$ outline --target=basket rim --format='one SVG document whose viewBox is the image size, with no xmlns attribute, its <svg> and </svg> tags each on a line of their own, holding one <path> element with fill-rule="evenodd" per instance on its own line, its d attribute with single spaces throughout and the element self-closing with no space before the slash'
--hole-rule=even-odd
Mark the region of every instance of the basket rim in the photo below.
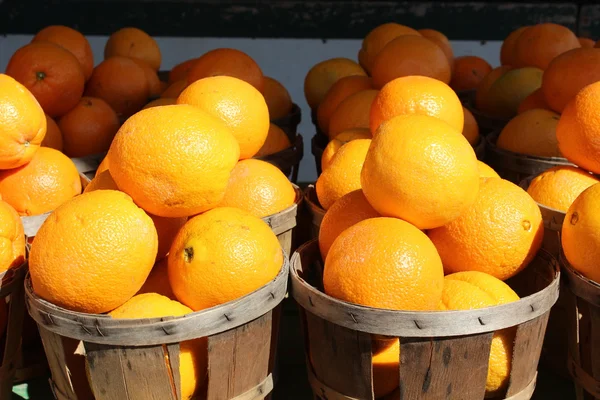
<svg viewBox="0 0 600 400">
<path fill-rule="evenodd" d="M 303 141 L 303 137 L 301 133 L 297 133 L 292 144 L 289 147 L 278 152 L 267 155 L 257 157 L 253 157 L 253 159 L 264 161 L 266 162 L 277 161 L 281 158 L 285 157 L 294 156 L 294 158 L 288 162 L 290 167 L 299 163 L 303 157 L 304 147 Z"/>
<path fill-rule="evenodd" d="M 570 291 L 575 295 L 583 299 L 594 306 L 600 307 L 600 284 L 586 277 L 576 270 L 573 267 L 567 259 L 561 246 L 559 257 L 559 261 L 560 265 L 565 272 L 567 285 Z"/>
<path fill-rule="evenodd" d="M 297 216 L 298 210 L 304 200 L 303 192 L 296 184 L 292 183 L 295 193 L 295 197 L 294 204 L 279 212 L 265 217 L 261 218 L 264 222 L 268 224 L 275 234 L 278 235 L 289 230 L 294 228 L 297 224 Z"/>
<path fill-rule="evenodd" d="M 302 268 L 301 254 L 309 249 L 318 254 L 318 239 L 313 239 L 302 246 L 292 255 L 290 271 L 292 295 L 299 305 L 307 311 L 330 322 L 356 331 L 396 337 L 446 337 L 470 335 L 491 332 L 519 325 L 547 313 L 558 299 L 560 276 L 558 261 L 547 251 L 540 249 L 536 257 L 541 257 L 547 260 L 554 273 L 552 282 L 542 290 L 511 303 L 473 310 L 420 312 L 416 311 L 401 311 L 382 309 L 353 304 L 333 298 L 318 290 L 303 279 L 298 272 Z"/>
<path fill-rule="evenodd" d="M 27 310 L 38 326 L 61 336 L 98 344 L 125 346 L 146 346 L 180 342 L 221 333 L 248 323 L 262 316 L 276 307 L 285 298 L 289 273 L 289 260 L 283 249 L 283 264 L 275 279 L 258 289 L 242 297 L 220 305 L 178 317 L 126 319 L 114 319 L 106 314 L 93 314 L 71 311 L 42 299 L 33 292 L 30 275 L 25 276 L 25 291 Z M 132 330 L 137 335 L 131 335 Z"/>
<path fill-rule="evenodd" d="M 504 124 L 504 125 L 510 121 L 510 118 L 504 118 L 493 116 L 482 111 L 475 107 L 474 100 L 474 96 L 477 91 L 472 91 L 472 93 L 467 93 L 470 91 L 461 91 L 460 95 L 467 96 L 462 103 L 464 107 L 468 109 L 474 116 L 476 115 L 497 123 Z M 457 92 L 457 96 L 459 95 Z"/>
<path fill-rule="evenodd" d="M 501 132 L 501 131 L 497 129 L 484 137 L 486 145 L 486 150 L 489 150 L 499 156 L 505 157 L 527 162 L 546 163 L 551 164 L 554 166 L 576 166 L 563 157 L 547 157 L 533 156 L 514 152 L 502 149 L 496 146 L 496 141 Z"/>
<path fill-rule="evenodd" d="M 563 221 L 567 213 L 548 206 L 542 204 L 536 201 L 537 206 L 539 207 L 542 212 L 542 217 L 545 228 L 550 229 L 554 231 L 560 232 L 562 228 Z M 531 182 L 537 175 L 532 175 L 520 181 L 518 186 L 527 191 L 528 188 Z M 544 213 L 552 216 L 551 221 L 544 217 Z M 560 221 L 559 223 L 555 218 L 556 216 Z"/>
<path fill-rule="evenodd" d="M 304 190 L 304 197 L 306 202 L 309 206 L 313 212 L 317 212 L 324 215 L 326 211 L 321 205 L 312 201 L 310 197 L 313 192 L 316 197 L 316 191 L 315 184 L 309 184 Z"/>
</svg>

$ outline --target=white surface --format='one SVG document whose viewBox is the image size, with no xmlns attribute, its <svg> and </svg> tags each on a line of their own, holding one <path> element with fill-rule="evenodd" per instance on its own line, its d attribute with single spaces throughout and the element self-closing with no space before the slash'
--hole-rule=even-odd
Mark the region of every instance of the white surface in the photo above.
<svg viewBox="0 0 600 400">
<path fill-rule="evenodd" d="M 317 178 L 314 159 L 310 150 L 310 140 L 315 131 L 310 119 L 310 110 L 304 99 L 303 88 L 304 77 L 311 67 L 322 60 L 335 57 L 344 57 L 355 59 L 361 44 L 360 40 L 281 39 L 217 38 L 167 38 L 157 37 L 163 56 L 163 63 L 160 69 L 167 70 L 182 61 L 199 56 L 210 50 L 221 47 L 230 47 L 244 51 L 257 61 L 265 74 L 279 80 L 289 91 L 294 102 L 302 108 L 303 120 L 298 130 L 304 135 L 305 153 L 300 169 L 299 181 L 312 182 Z M 478 41 L 452 41 L 455 56 L 468 55 L 477 55 L 487 60 L 493 66 L 499 65 L 500 41 L 482 43 Z M 30 42 L 32 35 L 9 35 L 0 37 L 0 71 L 4 71 L 11 56 L 18 48 Z M 93 50 L 96 64 L 103 59 L 103 50 L 107 37 L 103 36 L 91 36 L 89 39 Z"/>
</svg>

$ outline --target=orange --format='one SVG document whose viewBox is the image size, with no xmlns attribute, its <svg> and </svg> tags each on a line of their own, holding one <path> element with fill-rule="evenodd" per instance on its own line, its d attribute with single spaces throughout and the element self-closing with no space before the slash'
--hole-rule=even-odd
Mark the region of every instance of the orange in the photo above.
<svg viewBox="0 0 600 400">
<path fill-rule="evenodd" d="M 207 337 L 180 342 L 179 359 L 179 370 L 180 378 L 181 398 L 187 400 L 192 399 L 198 388 L 202 387 L 207 377 L 207 366 L 208 362 L 207 353 Z M 112 318 L 121 319 L 155 318 L 168 317 L 177 317 L 192 313 L 191 309 L 176 301 L 156 293 L 145 293 L 136 295 L 121 306 L 109 313 Z M 165 351 L 165 363 L 169 363 L 168 355 Z"/>
<path fill-rule="evenodd" d="M 445 121 L 458 131 L 462 133 L 464 122 L 464 114 L 462 105 L 456 93 L 447 85 L 435 79 L 417 76 L 397 78 L 383 87 L 374 101 L 372 105 L 370 116 L 370 125 L 371 133 L 375 134 L 379 126 L 384 122 L 398 115 L 428 115 Z"/>
<path fill-rule="evenodd" d="M 382 124 L 372 142 L 364 163 L 361 175 L 361 182 L 364 193 L 371 205 L 382 215 L 404 219 L 422 230 L 441 226 L 452 221 L 469 209 L 476 199 L 479 176 L 476 156 L 472 147 L 461 133 L 443 121 L 429 116 L 417 115 L 405 115 L 396 117 Z"/>
<path fill-rule="evenodd" d="M 468 310 L 488 307 L 518 301 L 519 297 L 508 285 L 493 276 L 478 271 L 469 271 L 447 275 L 444 280 L 444 289 L 442 297 L 441 310 Z M 492 340 L 488 365 L 488 372 L 486 384 L 486 397 L 495 395 L 507 387 L 510 375 L 514 341 L 516 330 L 509 328 L 494 333 Z"/>
<path fill-rule="evenodd" d="M 153 100 L 145 105 L 143 109 L 160 106 L 169 105 L 175 105 L 176 103 L 176 98 L 164 98 L 163 97 Z"/>
<path fill-rule="evenodd" d="M 420 36 L 421 34 L 412 28 L 392 22 L 383 24 L 373 29 L 369 33 L 364 39 L 360 50 L 358 56 L 359 61 L 364 70 L 370 73 L 375 58 L 384 47 L 395 38 L 404 35 L 413 35 Z"/>
<path fill-rule="evenodd" d="M 476 89 L 481 82 L 492 70 L 491 65 L 485 60 L 476 56 L 463 56 L 455 59 L 453 66 L 452 77 L 449 85 L 456 91 L 466 91 Z"/>
<path fill-rule="evenodd" d="M 74 311 L 90 313 L 103 313 L 115 309 L 131 298 L 142 286 L 153 266 L 157 249 L 157 234 L 151 219 L 125 193 L 109 190 L 99 190 L 78 196 L 59 207 L 48 217 L 37 233 L 31 248 L 29 266 L 34 292 L 42 298 L 56 305 Z"/>
<path fill-rule="evenodd" d="M 380 88 L 389 82 L 400 77 L 417 75 L 430 77 L 441 81 L 447 84 L 450 82 L 451 74 L 451 69 L 450 64 L 446 56 L 440 47 L 430 40 L 421 36 L 409 35 L 404 35 L 393 40 L 384 47 L 375 58 L 371 73 L 373 79 L 373 83 L 376 88 Z"/>
<path fill-rule="evenodd" d="M 273 78 L 268 77 L 264 77 L 263 90 L 262 92 L 269 111 L 269 115 L 271 120 L 282 118 L 290 114 L 292 110 L 293 104 L 289 93 L 285 87 L 278 81 Z"/>
<path fill-rule="evenodd" d="M 81 181 L 74 163 L 65 155 L 54 149 L 42 147 L 35 154 L 31 162 L 16 169 L 0 171 L 0 193 L 3 200 L 13 206 L 20 215 L 38 215 L 53 210 L 73 197 L 81 193 Z"/>
<path fill-rule="evenodd" d="M 171 84 L 177 81 L 182 80 L 187 81 L 187 76 L 191 68 L 198 58 L 194 58 L 182 62 L 176 65 L 170 70 L 168 79 L 168 83 Z"/>
<path fill-rule="evenodd" d="M 329 250 L 339 235 L 348 228 L 366 219 L 380 217 L 380 214 L 370 205 L 360 188 L 343 196 L 330 207 L 325 214 L 321 223 L 319 233 L 319 247 L 323 260 L 326 260 Z"/>
<path fill-rule="evenodd" d="M 18 267 L 24 263 L 25 259 L 25 238 L 24 229 L 20 217 L 13 207 L 4 201 L 0 200 L 0 238 L 3 240 L 0 240 L 0 273 L 12 268 Z M 3 329 L 0 329 L 1 334 Z"/>
<path fill-rule="evenodd" d="M 107 155 L 110 161 L 110 172 L 119 188 L 130 195 L 136 203 L 152 214 L 165 217 L 181 217 L 194 215 L 215 207 L 223 198 L 230 174 L 239 157 L 239 148 L 235 139 L 228 129 L 222 122 L 196 107 L 185 105 L 174 105 L 145 109 L 130 118 L 122 125 L 115 137 Z"/>
<path fill-rule="evenodd" d="M 72 53 L 78 60 L 83 70 L 86 82 L 90 77 L 94 67 L 94 62 L 92 49 L 86 37 L 76 30 L 66 26 L 56 25 L 51 25 L 41 30 L 33 37 L 32 42 L 44 41 L 53 43 L 62 47 Z"/>
<path fill-rule="evenodd" d="M 532 180 L 527 191 L 534 200 L 540 204 L 566 213 L 568 209 L 580 194 L 589 187 L 600 182 L 598 178 L 581 169 L 570 166 L 556 166 L 543 172 Z"/>
<path fill-rule="evenodd" d="M 521 35 L 529 26 L 523 26 L 511 32 L 505 39 L 502 44 L 500 56 L 501 64 L 502 65 L 514 66 L 516 63 L 516 44 L 518 40 Z"/>
<path fill-rule="evenodd" d="M 361 91 L 373 89 L 371 78 L 360 75 L 355 75 L 351 76 L 343 77 L 333 84 L 317 108 L 317 120 L 319 128 L 324 132 L 328 132 L 330 123 L 331 117 L 341 103 L 350 96 Z"/>
<path fill-rule="evenodd" d="M 62 152 L 63 148 L 63 139 L 62 134 L 58 126 L 54 120 L 46 114 L 46 125 L 47 127 L 46 134 L 43 139 L 40 146 L 52 148 Z"/>
<path fill-rule="evenodd" d="M 109 169 L 109 162 L 108 157 L 105 156 L 100 163 L 96 171 L 95 176 L 97 176 L 102 172 Z"/>
<path fill-rule="evenodd" d="M 563 53 L 569 50 L 580 47 L 577 37 L 569 28 L 553 23 L 542 23 L 530 27 L 523 31 L 516 41 L 514 50 L 515 52 L 514 66 L 519 67 L 531 66 L 545 70 L 553 59 Z"/>
<path fill-rule="evenodd" d="M 134 58 L 131 59 L 144 70 L 144 74 L 146 78 L 148 83 L 149 93 L 149 98 L 154 98 L 158 97 L 162 94 L 163 90 L 161 82 L 157 73 L 147 62 Z"/>
<path fill-rule="evenodd" d="M 597 232 L 599 232 L 600 226 L 600 222 L 597 211 L 600 200 L 600 185 L 594 184 L 579 195 L 569 208 L 566 214 L 562 228 L 562 248 L 567 259 L 573 268 L 589 279 L 600 284 L 600 269 L 598 268 L 597 257 L 600 253 L 600 243 Z"/>
<path fill-rule="evenodd" d="M 222 121 L 231 132 L 239 144 L 240 152 L 240 159 L 251 158 L 258 152 L 266 140 L 270 124 L 268 108 L 262 94 L 248 83 L 236 78 L 225 76 L 216 76 L 196 81 L 183 91 L 177 100 L 177 104 L 188 104 L 196 107 Z"/>
<path fill-rule="evenodd" d="M 262 92 L 264 85 L 264 77 L 262 71 L 256 62 L 250 56 L 243 52 L 235 49 L 224 48 L 220 48 L 208 52 L 197 59 L 188 72 L 187 77 L 187 82 L 191 84 L 196 81 L 205 78 L 219 76 L 226 76 L 233 77 L 248 83 L 260 92 Z"/>
<path fill-rule="evenodd" d="M 542 77 L 544 73 L 541 69 L 532 67 L 526 67 L 524 68 L 519 68 L 508 71 L 498 78 L 491 86 L 487 92 L 486 99 L 480 110 L 490 115 L 507 119 L 515 116 L 522 101 L 533 92 L 541 87 L 542 81 Z"/>
<path fill-rule="evenodd" d="M 113 33 L 109 38 L 104 49 L 104 56 L 105 60 L 116 56 L 120 56 L 139 59 L 147 63 L 157 72 L 161 63 L 161 54 L 160 49 L 156 41 L 146 33 L 138 28 L 130 27 L 125 27 Z"/>
<path fill-rule="evenodd" d="M 373 387 L 375 398 L 380 398 L 393 392 L 399 385 L 399 381 L 400 371 L 399 367 L 400 353 L 400 342 L 398 338 L 386 340 L 376 339 L 372 340 L 372 349 Z"/>
<path fill-rule="evenodd" d="M 109 170 L 107 169 L 100 172 L 97 172 L 95 177 L 91 180 L 85 188 L 83 193 L 85 193 L 97 190 L 119 190 L 119 189 L 111 175 Z"/>
<path fill-rule="evenodd" d="M 164 258 L 157 262 L 156 262 L 144 284 L 137 294 L 150 293 L 155 293 L 166 297 L 172 300 L 176 300 L 176 298 L 169 283 L 168 270 L 168 258 Z"/>
<path fill-rule="evenodd" d="M 556 135 L 560 152 L 570 161 L 582 168 L 595 173 L 600 173 L 600 159 L 597 154 L 600 154 L 600 123 L 597 117 L 597 110 L 600 103 L 600 81 L 584 87 L 571 101 L 564 110 L 556 128 Z"/>
<path fill-rule="evenodd" d="M 179 97 L 179 96 L 188 85 L 186 80 L 178 80 L 180 81 L 176 81 L 168 86 L 166 90 L 163 91 L 160 97 L 163 98 L 175 98 Z"/>
<path fill-rule="evenodd" d="M 468 141 L 473 147 L 478 144 L 480 140 L 479 132 L 479 128 L 477 122 L 472 114 L 468 109 L 463 106 L 464 120 L 464 126 L 462 130 L 463 135 Z"/>
<path fill-rule="evenodd" d="M 184 304 L 196 311 L 205 309 L 231 301 L 248 294 L 272 281 L 278 274 L 283 264 L 283 254 L 277 238 L 268 225 L 260 219 L 242 210 L 228 207 L 220 207 L 190 219 L 179 232 L 170 251 L 168 265 L 170 283 L 177 298 Z"/>
<path fill-rule="evenodd" d="M 504 281 L 515 275 L 528 265 L 541 247 L 544 232 L 542 218 L 539 208 L 533 199 L 520 187 L 506 180 L 495 178 L 481 178 L 479 190 L 475 203 L 455 220 L 444 226 L 428 231 L 428 235 L 436 246 L 444 264 L 446 274 L 468 270 L 484 272 Z"/>
<path fill-rule="evenodd" d="M 304 81 L 304 92 L 307 103 L 311 109 L 316 109 L 323 100 L 333 84 L 343 77 L 357 75 L 365 76 L 367 75 L 361 66 L 349 59 L 345 58 L 333 58 L 321 62 L 313 66 L 308 72 Z"/>
<path fill-rule="evenodd" d="M 499 148 L 517 153 L 541 157 L 562 157 L 558 147 L 556 134 L 560 116 L 553 112 L 541 109 L 532 109 L 518 115 L 509 121 L 507 125 L 503 128 L 498 138 L 496 145 Z"/>
<path fill-rule="evenodd" d="M 539 109 L 550 109 L 546 101 L 541 87 L 533 92 L 522 101 L 519 106 L 517 110 L 517 114 L 520 114 L 524 112 L 529 110 L 538 108 Z"/>
<path fill-rule="evenodd" d="M 487 74 L 477 87 L 475 97 L 475 105 L 477 109 L 482 111 L 486 110 L 490 108 L 487 103 L 488 101 L 489 92 L 492 86 L 499 78 L 512 69 L 512 66 L 501 66 L 495 68 L 489 73 Z"/>
<path fill-rule="evenodd" d="M 6 74 L 18 81 L 31 91 L 45 112 L 52 117 L 60 117 L 76 105 L 84 92 L 85 76 L 82 68 L 76 57 L 66 49 L 50 42 L 34 42 L 19 49 L 13 54 L 6 68 Z"/>
<path fill-rule="evenodd" d="M 594 48 L 578 48 L 566 52 L 560 55 L 551 61 L 544 73 L 543 77 L 542 88 L 545 100 L 552 110 L 561 113 L 567 105 L 581 89 L 590 84 L 595 82 L 600 81 L 600 49 Z"/>
<path fill-rule="evenodd" d="M 338 151 L 328 168 L 324 170 L 317 180 L 315 185 L 317 197 L 322 207 L 326 210 L 330 208 L 336 201 L 346 194 L 350 192 L 361 188 L 360 176 L 361 172 L 367 152 L 371 143 L 371 139 L 357 139 L 344 144 Z"/>
<path fill-rule="evenodd" d="M 275 214 L 286 209 L 294 204 L 296 195 L 294 188 L 288 179 L 276 166 L 261 160 L 249 159 L 239 161 L 232 171 L 223 200 L 220 204 L 221 207 L 233 207 L 241 209 L 257 217 L 261 218 Z"/>
<path fill-rule="evenodd" d="M 372 136 L 369 130 L 365 128 L 353 128 L 344 131 L 338 134 L 328 143 L 323 152 L 321 159 L 321 167 L 323 171 L 328 168 L 337 152 L 343 145 L 350 141 L 357 139 L 372 139 Z"/>
<path fill-rule="evenodd" d="M 46 134 L 47 128 L 46 118 L 42 109 L 36 99 L 27 88 L 8 75 L 0 74 L 0 169 L 9 169 L 21 166 L 29 162 L 39 148 Z"/>
<path fill-rule="evenodd" d="M 89 97 L 96 97 L 105 101 L 117 114 L 121 118 L 125 119 L 142 109 L 147 102 L 149 97 L 150 89 L 147 78 L 142 67 L 130 58 L 118 56 L 114 56 L 105 60 L 96 67 L 86 87 L 85 95 Z"/>
<path fill-rule="evenodd" d="M 76 106 L 59 120 L 58 124 L 62 133 L 64 142 L 64 153 L 70 157 L 81 157 L 108 151 L 113 138 L 120 126 L 119 120 L 114 110 L 103 100 L 99 98 L 87 97 L 83 97 Z"/>
<path fill-rule="evenodd" d="M 500 177 L 495 170 L 490 167 L 486 164 L 479 160 L 478 159 L 478 164 L 479 174 L 480 178 L 500 178 Z"/>
<path fill-rule="evenodd" d="M 280 128 L 276 124 L 270 123 L 269 130 L 266 139 L 262 146 L 259 150 L 255 155 L 255 157 L 262 157 L 280 152 L 292 146 L 292 145 L 286 133 Z"/>
<path fill-rule="evenodd" d="M 595 43 L 597 43 L 593 40 L 588 38 L 578 37 L 578 40 L 582 48 L 591 48 L 595 47 Z"/>
<path fill-rule="evenodd" d="M 361 91 L 353 94 L 341 102 L 331 116 L 327 132 L 330 138 L 334 137 L 338 134 L 349 129 L 358 128 L 369 128 L 371 108 L 372 104 L 380 91 L 371 89 Z"/>
<path fill-rule="evenodd" d="M 440 47 L 444 53 L 450 65 L 452 66 L 454 59 L 454 55 L 452 47 L 450 42 L 447 36 L 440 32 L 436 30 L 430 29 L 421 29 L 417 31 L 424 37 L 430 40 Z"/>
<path fill-rule="evenodd" d="M 436 310 L 440 301 L 443 288 L 443 269 L 441 260 L 434 246 L 424 233 L 409 223 L 399 219 L 381 217 L 363 220 L 342 232 L 334 242 L 328 253 L 324 268 L 323 281 L 325 293 L 340 300 L 369 307 L 397 310 Z"/>
</svg>

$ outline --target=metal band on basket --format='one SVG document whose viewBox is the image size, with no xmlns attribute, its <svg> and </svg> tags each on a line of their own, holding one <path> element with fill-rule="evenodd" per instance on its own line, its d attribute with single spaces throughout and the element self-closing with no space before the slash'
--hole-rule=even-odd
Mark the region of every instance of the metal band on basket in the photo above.
<svg viewBox="0 0 600 400">
<path fill-rule="evenodd" d="M 570 264 L 563 253 L 561 251 L 560 257 L 560 261 L 566 274 L 568 288 L 574 295 L 582 299 L 596 307 L 600 307 L 600 285 L 586 278 L 574 269 Z"/>
</svg>

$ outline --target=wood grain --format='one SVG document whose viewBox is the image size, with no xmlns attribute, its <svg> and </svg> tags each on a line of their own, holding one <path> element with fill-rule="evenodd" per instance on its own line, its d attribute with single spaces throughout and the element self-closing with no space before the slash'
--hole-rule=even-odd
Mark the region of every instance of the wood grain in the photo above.
<svg viewBox="0 0 600 400">
<path fill-rule="evenodd" d="M 295 201 L 293 205 L 278 213 L 262 218 L 264 222 L 266 222 L 277 237 L 282 248 L 288 258 L 292 253 L 292 244 L 293 232 L 297 225 L 298 210 L 301 209 L 303 200 L 303 194 L 299 187 L 293 185 L 296 194 Z"/>
<path fill-rule="evenodd" d="M 583 276 L 578 272 L 573 269 L 566 259 L 566 257 L 561 252 L 560 263 L 562 268 L 565 273 L 566 282 L 568 287 L 576 296 L 581 298 L 595 307 L 600 307 L 600 284 L 599 284 L 588 279 Z"/>
<path fill-rule="evenodd" d="M 310 239 L 317 238 L 319 233 L 320 225 L 326 211 L 320 206 L 316 195 L 316 191 L 314 185 L 310 184 L 305 190 L 304 194 L 306 203 L 308 207 L 307 208 L 312 222 Z"/>
<path fill-rule="evenodd" d="M 52 386 L 56 388 L 55 393 L 59 400 L 77 400 L 77 398 L 70 377 L 65 355 L 65 351 L 61 337 L 54 333 L 39 326 L 39 331 L 52 375 Z"/>
</svg>

